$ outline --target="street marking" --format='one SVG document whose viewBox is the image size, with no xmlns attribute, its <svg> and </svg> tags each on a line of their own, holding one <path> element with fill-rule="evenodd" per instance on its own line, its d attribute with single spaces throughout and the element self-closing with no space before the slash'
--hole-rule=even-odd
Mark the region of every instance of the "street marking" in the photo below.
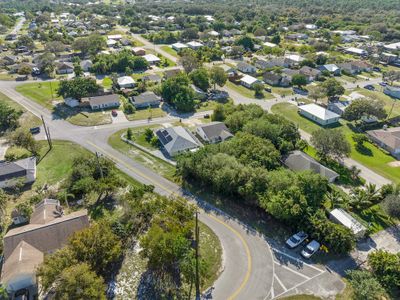
<svg viewBox="0 0 400 300">
<path fill-rule="evenodd" d="M 235 299 L 248 282 L 252 268 L 252 259 L 248 245 L 240 233 L 229 225 L 210 214 L 206 214 L 211 218 L 223 225 L 236 235 L 240 240 L 244 246 L 247 258 L 247 269 L 246 274 L 240 286 L 234 291 L 232 295 L 227 298 L 231 300 Z M 176 192 L 167 188 L 161 186 L 151 178 L 139 171 L 133 168 L 118 158 L 115 157 L 106 151 L 107 150 L 102 149 L 93 143 L 89 141 L 86 142 L 91 145 L 100 151 L 104 153 L 128 169 L 136 173 L 149 181 L 160 188 L 172 194 L 181 197 L 183 196 L 176 194 Z"/>
<path fill-rule="evenodd" d="M 276 274 L 274 274 L 274 277 L 284 290 L 286 292 L 288 290 Z"/>
<path fill-rule="evenodd" d="M 292 272 L 293 273 L 302 277 L 306 279 L 310 279 L 310 277 L 296 271 L 284 265 L 279 264 L 280 263 L 274 262 L 280 265 L 281 267 Z"/>
<path fill-rule="evenodd" d="M 324 270 L 321 270 L 321 269 L 310 264 L 298 258 L 286 253 L 279 250 L 275 248 L 272 248 L 272 251 L 288 257 L 307 266 L 316 270 L 320 272 L 324 272 Z"/>
</svg>

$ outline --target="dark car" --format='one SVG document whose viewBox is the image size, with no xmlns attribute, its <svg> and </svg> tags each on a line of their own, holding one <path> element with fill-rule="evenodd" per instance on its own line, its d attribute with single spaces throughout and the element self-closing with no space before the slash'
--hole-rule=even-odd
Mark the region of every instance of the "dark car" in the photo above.
<svg viewBox="0 0 400 300">
<path fill-rule="evenodd" d="M 30 128 L 31 135 L 32 134 L 36 134 L 40 133 L 40 127 L 32 127 L 34 128 Z"/>
<path fill-rule="evenodd" d="M 374 89 L 375 91 L 375 87 L 372 85 L 368 85 L 364 86 L 365 89 L 373 91 Z"/>
<path fill-rule="evenodd" d="M 384 87 L 387 86 L 388 83 L 386 82 L 381 82 L 378 84 Z"/>
<path fill-rule="evenodd" d="M 268 87 L 265 87 L 265 91 L 271 93 L 272 93 L 272 89 Z"/>
<path fill-rule="evenodd" d="M 375 72 L 381 72 L 381 69 L 378 67 L 374 67 L 373 70 Z"/>
<path fill-rule="evenodd" d="M 112 116 L 114 117 L 118 116 L 118 112 L 116 110 L 112 110 Z"/>
<path fill-rule="evenodd" d="M 26 75 L 19 75 L 16 77 L 16 81 L 24 81 L 28 79 L 28 76 Z"/>
</svg>

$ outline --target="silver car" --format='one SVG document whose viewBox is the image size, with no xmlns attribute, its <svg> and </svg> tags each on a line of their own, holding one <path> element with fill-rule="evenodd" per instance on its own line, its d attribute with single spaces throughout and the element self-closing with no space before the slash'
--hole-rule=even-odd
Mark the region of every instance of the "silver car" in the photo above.
<svg viewBox="0 0 400 300">
<path fill-rule="evenodd" d="M 320 243 L 316 242 L 318 241 L 313 240 L 308 244 L 305 247 L 301 252 L 301 254 L 303 257 L 308 259 L 309 258 L 318 251 L 320 247 Z"/>
<path fill-rule="evenodd" d="M 293 235 L 286 241 L 286 245 L 290 248 L 292 249 L 300 245 L 305 240 L 308 238 L 308 235 L 305 233 L 301 231 Z"/>
</svg>

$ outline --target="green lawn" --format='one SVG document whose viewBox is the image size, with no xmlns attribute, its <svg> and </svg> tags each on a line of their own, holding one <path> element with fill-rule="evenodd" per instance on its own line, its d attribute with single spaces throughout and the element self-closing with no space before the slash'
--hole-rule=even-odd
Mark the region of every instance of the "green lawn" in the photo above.
<svg viewBox="0 0 400 300">
<path fill-rule="evenodd" d="M 102 112 L 100 111 L 93 112 L 90 111 L 86 112 L 79 112 L 72 115 L 65 119 L 72 124 L 80 126 L 94 126 L 99 125 L 108 124 L 112 123 L 112 119 L 109 111 Z"/>
<path fill-rule="evenodd" d="M 10 81 L 15 80 L 16 76 L 11 74 L 5 73 L 0 73 L 0 80 L 3 81 Z"/>
<path fill-rule="evenodd" d="M 293 95 L 293 90 L 289 87 L 290 88 L 276 87 L 271 87 L 272 89 L 272 93 L 274 93 L 282 96 L 286 96 Z"/>
<path fill-rule="evenodd" d="M 169 46 L 167 45 L 163 45 L 165 46 L 161 46 L 160 48 L 167 53 L 177 58 L 179 57 L 177 52 Z"/>
<path fill-rule="evenodd" d="M 198 108 L 196 108 L 196 112 L 199 112 L 213 110 L 215 109 L 218 103 L 215 101 L 205 101 L 200 104 Z"/>
<path fill-rule="evenodd" d="M 108 143 L 115 149 L 134 160 L 149 168 L 155 172 L 168 179 L 172 181 L 178 181 L 175 175 L 175 166 L 172 165 L 154 156 L 143 151 L 136 147 L 124 142 L 121 138 L 121 135 L 127 130 L 123 130 L 119 131 L 110 136 Z M 133 128 L 134 137 L 141 134 L 134 132 L 140 131 L 144 131 L 146 127 L 142 127 L 140 128 Z M 145 147 L 147 146 L 143 144 L 143 138 L 139 138 L 138 140 L 133 140 Z M 153 129 L 155 127 L 149 126 Z"/>
<path fill-rule="evenodd" d="M 379 204 L 376 204 L 367 209 L 366 209 L 354 216 L 369 229 L 369 233 L 372 234 L 376 233 L 391 226 L 396 225 L 399 221 L 392 219 L 384 212 Z"/>
<path fill-rule="evenodd" d="M 156 118 L 163 117 L 167 115 L 165 111 L 164 111 L 160 108 L 152 108 L 148 109 L 140 109 L 136 110 L 133 114 L 126 114 L 127 119 L 130 121 L 148 119 L 149 117 L 153 118 Z"/>
<path fill-rule="evenodd" d="M 237 92 L 243 96 L 246 97 L 251 98 L 255 98 L 254 95 L 254 91 L 245 87 L 241 85 L 237 85 L 229 81 L 227 81 L 226 86 L 231 89 Z"/>
<path fill-rule="evenodd" d="M 356 89 L 357 92 L 363 95 L 372 99 L 377 99 L 383 101 L 385 105 L 385 109 L 388 113 L 391 109 L 393 105 L 393 110 L 391 116 L 389 117 L 395 117 L 400 115 L 400 102 L 399 100 L 395 100 L 392 98 L 379 91 L 372 91 L 362 88 L 358 88 L 360 89 Z M 379 87 L 378 85 L 378 89 L 381 89 L 380 85 Z"/>
<path fill-rule="evenodd" d="M 61 100 L 62 98 L 57 96 L 57 91 L 59 83 L 57 80 L 52 82 L 48 82 L 28 83 L 20 85 L 16 87 L 16 91 L 29 98 L 33 100 L 39 104 L 51 110 L 53 109 L 52 100 Z"/>
<path fill-rule="evenodd" d="M 23 107 L 5 95 L 1 93 L 0 94 L 0 101 L 6 103 L 10 106 L 18 110 L 23 111 L 23 114 L 20 116 L 19 121 L 21 127 L 28 128 L 35 127 L 41 125 L 41 120 Z"/>
<path fill-rule="evenodd" d="M 352 138 L 353 132 L 346 122 L 342 120 L 341 124 L 337 127 L 342 129 L 347 139 L 351 145 L 351 152 L 350 157 L 355 160 L 379 174 L 397 183 L 400 183 L 400 168 L 390 166 L 389 163 L 396 161 L 393 157 L 389 155 L 373 144 L 368 142 L 365 143 L 365 148 L 361 151 L 357 150 L 354 142 Z M 272 112 L 281 114 L 298 125 L 300 129 L 310 133 L 321 127 L 315 123 L 303 117 L 297 113 L 297 107 L 288 103 L 278 103 L 272 107 Z"/>
</svg>

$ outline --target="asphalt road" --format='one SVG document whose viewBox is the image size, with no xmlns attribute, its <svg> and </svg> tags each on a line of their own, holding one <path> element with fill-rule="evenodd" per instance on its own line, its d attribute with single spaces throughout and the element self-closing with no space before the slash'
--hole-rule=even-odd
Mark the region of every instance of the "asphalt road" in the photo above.
<svg viewBox="0 0 400 300">
<path fill-rule="evenodd" d="M 50 130 L 52 138 L 72 141 L 93 152 L 98 152 L 113 160 L 118 168 L 141 183 L 154 185 L 157 193 L 168 196 L 181 196 L 197 204 L 200 208 L 200 220 L 210 227 L 217 235 L 221 242 L 223 250 L 223 272 L 214 284 L 212 299 L 274 299 L 281 296 L 299 293 L 315 293 L 323 297 L 331 296 L 341 291 L 345 286 L 338 275 L 329 272 L 321 266 L 304 262 L 297 253 L 289 251 L 273 240 L 268 239 L 251 228 L 184 190 L 174 183 L 169 181 L 112 148 L 107 142 L 109 135 L 123 128 L 176 121 L 179 116 L 168 116 L 163 118 L 153 119 L 150 123 L 146 120 L 90 127 L 83 127 L 75 126 L 61 119 L 54 117 L 48 110 L 17 93 L 10 82 L 0 82 L 0 91 L 38 116 L 42 115 Z M 199 117 L 195 115 L 186 117 Z"/>
</svg>

